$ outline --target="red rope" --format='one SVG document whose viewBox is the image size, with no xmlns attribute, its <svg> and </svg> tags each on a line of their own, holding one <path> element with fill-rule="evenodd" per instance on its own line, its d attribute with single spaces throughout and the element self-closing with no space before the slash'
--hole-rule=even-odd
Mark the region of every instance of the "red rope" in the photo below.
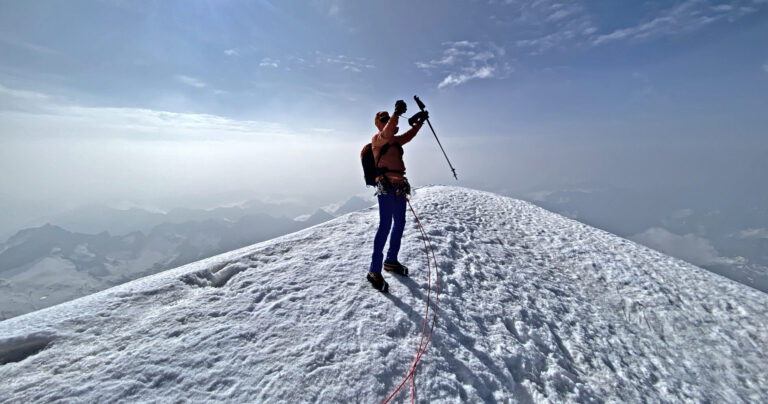
<svg viewBox="0 0 768 404">
<path fill-rule="evenodd" d="M 411 402 L 413 403 L 415 399 L 415 373 L 416 367 L 427 347 L 432 337 L 436 321 L 438 300 L 439 300 L 439 283 L 438 268 L 433 248 L 429 239 L 425 231 L 408 198 L 406 196 L 406 200 L 413 215 L 417 223 L 423 239 L 427 258 L 428 272 L 428 294 L 426 304 L 426 309 L 420 341 L 414 361 L 409 371 L 397 387 L 383 402 L 385 404 L 389 402 L 409 379 L 411 380 Z M 435 266 L 436 289 L 432 323 L 425 341 L 426 328 L 429 316 L 431 292 L 431 275 L 430 252 Z M 428 244 L 429 250 L 427 248 Z"/>
</svg>

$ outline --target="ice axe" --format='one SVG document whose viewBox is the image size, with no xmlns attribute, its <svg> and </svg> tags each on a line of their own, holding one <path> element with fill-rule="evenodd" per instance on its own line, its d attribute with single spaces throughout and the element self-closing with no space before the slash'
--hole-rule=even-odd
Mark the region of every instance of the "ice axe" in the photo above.
<svg viewBox="0 0 768 404">
<path fill-rule="evenodd" d="M 451 169 L 455 179 L 458 180 L 455 168 L 453 167 L 438 138 L 428 118 L 426 120 L 433 134 Z M 414 99 L 421 111 L 425 111 L 425 104 L 420 100 L 418 96 L 414 95 Z"/>
</svg>

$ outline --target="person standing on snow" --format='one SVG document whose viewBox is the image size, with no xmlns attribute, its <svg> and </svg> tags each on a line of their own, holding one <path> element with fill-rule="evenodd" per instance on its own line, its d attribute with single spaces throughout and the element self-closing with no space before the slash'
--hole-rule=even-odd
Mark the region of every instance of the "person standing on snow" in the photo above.
<svg viewBox="0 0 768 404">
<path fill-rule="evenodd" d="M 408 269 L 398 262 L 397 258 L 405 225 L 406 198 L 410 193 L 410 186 L 405 175 L 405 166 L 402 158 L 403 154 L 403 146 L 414 138 L 429 115 L 426 111 L 417 112 L 409 121 L 413 127 L 403 134 L 396 137 L 400 115 L 406 112 L 407 107 L 404 101 L 398 100 L 395 104 L 394 112 L 391 118 L 387 111 L 380 111 L 375 116 L 375 124 L 379 132 L 373 136 L 371 144 L 378 175 L 376 179 L 380 221 L 374 240 L 372 259 L 367 278 L 374 288 L 383 292 L 388 292 L 388 285 L 381 273 L 382 269 L 404 276 L 408 276 Z M 385 261 L 383 255 L 383 250 L 389 234 L 389 247 Z"/>
</svg>

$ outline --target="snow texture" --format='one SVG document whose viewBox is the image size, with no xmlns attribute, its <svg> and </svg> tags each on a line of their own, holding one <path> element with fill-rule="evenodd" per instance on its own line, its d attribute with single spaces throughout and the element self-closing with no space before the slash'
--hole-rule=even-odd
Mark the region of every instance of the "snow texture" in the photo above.
<svg viewBox="0 0 768 404">
<path fill-rule="evenodd" d="M 419 189 L 411 199 L 434 245 L 440 269 L 440 306 L 434 337 L 416 372 L 416 399 L 421 402 L 756 402 L 768 400 L 768 295 L 702 269 L 522 201 L 462 188 L 436 186 Z M 378 217 L 374 206 L 305 230 L 121 285 L 87 297 L 0 322 L 0 397 L 11 402 L 168 402 L 189 401 L 266 402 L 378 402 L 387 396 L 407 372 L 419 341 L 426 296 L 426 258 L 415 222 L 409 218 L 400 259 L 411 267 L 411 278 L 388 276 L 390 295 L 375 292 L 364 279 Z M 408 390 L 396 395 L 395 402 L 410 400 Z"/>
</svg>

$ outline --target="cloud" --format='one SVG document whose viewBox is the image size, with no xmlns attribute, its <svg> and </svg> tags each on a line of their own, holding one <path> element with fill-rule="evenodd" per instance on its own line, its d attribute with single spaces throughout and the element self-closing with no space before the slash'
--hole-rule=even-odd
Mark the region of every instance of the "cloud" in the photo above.
<svg viewBox="0 0 768 404">
<path fill-rule="evenodd" d="M 88 137 L 109 138 L 181 140 L 185 139 L 212 139 L 270 137 L 297 134 L 279 123 L 248 120 L 237 120 L 217 115 L 185 113 L 139 108 L 96 107 L 80 105 L 48 95 L 25 90 L 11 89 L 0 85 L 0 119 L 3 123 L 4 136 L 10 137 L 15 136 L 26 138 L 84 138 Z"/>
<path fill-rule="evenodd" d="M 595 15 L 578 3 L 568 3 L 555 0 L 509 0 L 504 3 L 509 7 L 513 7 L 514 22 L 528 31 L 541 32 L 531 37 L 518 39 L 515 44 L 522 48 L 530 48 L 532 54 L 541 54 L 552 49 L 577 46 L 588 47 L 599 46 L 613 42 L 650 40 L 656 38 L 693 32 L 713 23 L 721 21 L 734 22 L 745 16 L 756 12 L 768 3 L 763 0 L 738 0 L 723 4 L 714 0 L 685 0 L 670 7 L 650 9 L 646 17 L 622 27 L 601 32 L 599 21 L 595 21 Z M 647 3 L 648 7 L 656 7 L 651 3 Z"/>
<path fill-rule="evenodd" d="M 185 75 L 177 75 L 176 78 L 177 80 L 186 85 L 198 88 L 203 88 L 207 87 L 207 84 L 201 80 L 197 78 Z"/>
<path fill-rule="evenodd" d="M 553 9 L 553 12 L 546 19 L 552 21 L 557 21 L 563 19 L 572 15 L 579 12 L 581 10 L 577 5 L 573 4 L 570 5 L 556 4 L 557 7 Z"/>
<path fill-rule="evenodd" d="M 48 47 L 15 38 L 4 37 L 0 38 L 0 42 L 19 48 L 41 54 L 55 55 L 62 54 L 58 51 Z"/>
<path fill-rule="evenodd" d="M 17 101 L 22 100 L 27 101 L 31 100 L 36 101 L 47 101 L 53 99 L 48 95 L 32 91 L 15 89 L 9 88 L 4 86 L 0 84 L 0 100 L 10 99 L 14 99 Z"/>
<path fill-rule="evenodd" d="M 511 14 L 515 16 L 515 21 L 520 24 L 539 24 L 543 21 L 557 21 L 583 13 L 583 7 L 575 2 L 570 2 L 554 0 L 507 0 L 503 2 L 507 7 L 513 8 Z"/>
<path fill-rule="evenodd" d="M 442 66 L 451 66 L 456 64 L 461 59 L 470 59 L 476 55 L 476 51 L 473 49 L 477 46 L 477 42 L 461 41 L 457 42 L 442 44 L 448 47 L 444 50 L 441 58 L 424 62 L 416 62 L 416 66 L 421 69 L 429 69 Z"/>
<path fill-rule="evenodd" d="M 438 84 L 438 88 L 442 88 L 450 86 L 454 86 L 462 84 L 473 79 L 485 79 L 494 77 L 494 68 L 489 66 L 485 66 L 477 68 L 471 67 L 468 72 L 460 73 L 452 73 L 443 79 L 443 81 Z"/>
<path fill-rule="evenodd" d="M 219 95 L 225 93 L 225 91 L 211 87 L 206 82 L 199 78 L 185 75 L 176 75 L 175 79 L 185 85 L 199 89 L 206 89 L 211 91 L 215 94 Z"/>
<path fill-rule="evenodd" d="M 331 5 L 328 11 L 328 15 L 334 17 L 338 16 L 340 11 L 340 7 L 338 3 L 335 3 Z"/>
<path fill-rule="evenodd" d="M 685 208 L 674 211 L 670 216 L 675 219 L 683 219 L 694 215 L 695 211 L 692 209 L 688 208 Z"/>
<path fill-rule="evenodd" d="M 312 5 L 318 13 L 332 20 L 334 25 L 343 29 L 349 34 L 354 35 L 358 30 L 358 26 L 361 22 L 361 20 L 353 15 L 349 15 L 346 11 L 348 3 L 344 0 L 312 0 L 304 2 Z"/>
<path fill-rule="evenodd" d="M 264 67 L 277 68 L 279 67 L 280 60 L 264 57 L 259 64 L 260 67 Z"/>
<path fill-rule="evenodd" d="M 713 9 L 717 11 L 727 12 L 733 10 L 734 8 L 734 6 L 733 5 L 725 4 L 719 4 L 721 5 L 714 6 Z"/>
<path fill-rule="evenodd" d="M 365 70 L 374 69 L 375 67 L 370 60 L 364 57 L 350 56 L 342 54 L 331 55 L 318 52 L 316 52 L 315 57 L 316 64 L 332 65 L 339 66 L 342 70 L 359 73 Z"/>
<path fill-rule="evenodd" d="M 259 67 L 270 68 L 282 68 L 287 71 L 291 71 L 295 69 L 317 68 L 324 67 L 331 67 L 348 72 L 360 73 L 366 70 L 373 69 L 376 67 L 368 58 L 341 54 L 331 54 L 315 51 L 313 54 L 300 56 L 292 55 L 280 59 L 268 57 L 264 57 L 259 63 Z"/>
<path fill-rule="evenodd" d="M 679 6 L 648 21 L 628 27 L 616 30 L 610 33 L 597 36 L 592 41 L 592 45 L 599 45 L 608 42 L 629 39 L 641 39 L 668 34 L 675 34 L 684 31 L 693 31 L 704 25 L 709 24 L 715 20 L 711 17 L 692 12 L 692 9 L 698 1 L 687 1 Z M 689 20 L 688 23 L 681 23 L 682 20 Z"/>
<path fill-rule="evenodd" d="M 445 75 L 437 87 L 442 88 L 460 85 L 475 79 L 487 79 L 497 77 L 503 77 L 512 70 L 506 56 L 506 51 L 492 43 L 484 44 L 465 40 L 461 41 L 443 43 L 444 49 L 441 56 L 432 60 L 416 62 L 416 67 L 430 73 L 435 71 Z"/>
<path fill-rule="evenodd" d="M 741 1 L 739 6 L 734 4 L 726 5 L 713 5 L 711 1 L 705 0 L 687 0 L 677 6 L 660 12 L 649 20 L 605 34 L 599 35 L 592 39 L 592 45 L 598 45 L 613 41 L 646 39 L 695 31 L 709 24 L 725 19 L 733 21 L 758 10 L 753 7 L 747 6 L 747 4 L 757 4 L 751 1 Z"/>
<path fill-rule="evenodd" d="M 32 111 L 40 113 L 46 113 L 50 112 L 49 106 L 61 101 L 55 97 L 45 94 L 33 91 L 9 88 L 0 84 L 0 112 L 5 111 L 25 112 Z"/>
<path fill-rule="evenodd" d="M 579 38 L 588 36 L 597 31 L 597 27 L 593 21 L 593 17 L 580 3 L 551 0 L 509 0 L 505 2 L 507 8 L 512 8 L 511 15 L 515 16 L 509 24 L 526 32 L 530 32 L 529 37 L 518 38 L 515 42 L 518 47 L 528 49 L 531 54 L 541 54 L 553 48 L 574 42 Z M 504 11 L 509 14 L 509 9 Z"/>
<path fill-rule="evenodd" d="M 694 216 L 696 212 L 692 209 L 688 208 L 682 208 L 684 209 L 679 209 L 672 212 L 667 216 L 660 219 L 660 221 L 663 226 L 669 228 L 676 228 L 682 224 L 690 223 L 694 220 Z"/>
<path fill-rule="evenodd" d="M 226 49 L 225 51 L 224 49 L 224 54 L 227 56 L 239 56 L 239 52 L 235 49 Z"/>
<path fill-rule="evenodd" d="M 762 67 L 763 70 L 767 73 L 768 73 L 768 63 L 765 63 Z"/>
<path fill-rule="evenodd" d="M 515 41 L 518 46 L 532 49 L 531 53 L 535 55 L 542 54 L 549 50 L 595 31 L 595 28 L 590 25 L 586 25 L 582 27 L 571 27 L 559 30 L 543 36 L 531 39 L 526 39 Z"/>
<path fill-rule="evenodd" d="M 699 236 L 693 234 L 679 235 L 673 233 L 663 228 L 654 227 L 629 238 L 632 240 L 664 253 L 689 262 L 699 266 L 718 265 L 730 265 L 744 263 L 744 258 L 740 257 L 733 258 L 723 257 L 719 254 L 708 240 Z"/>
<path fill-rule="evenodd" d="M 737 236 L 742 239 L 768 239 L 768 229 L 764 228 L 751 228 L 740 231 Z"/>
</svg>

